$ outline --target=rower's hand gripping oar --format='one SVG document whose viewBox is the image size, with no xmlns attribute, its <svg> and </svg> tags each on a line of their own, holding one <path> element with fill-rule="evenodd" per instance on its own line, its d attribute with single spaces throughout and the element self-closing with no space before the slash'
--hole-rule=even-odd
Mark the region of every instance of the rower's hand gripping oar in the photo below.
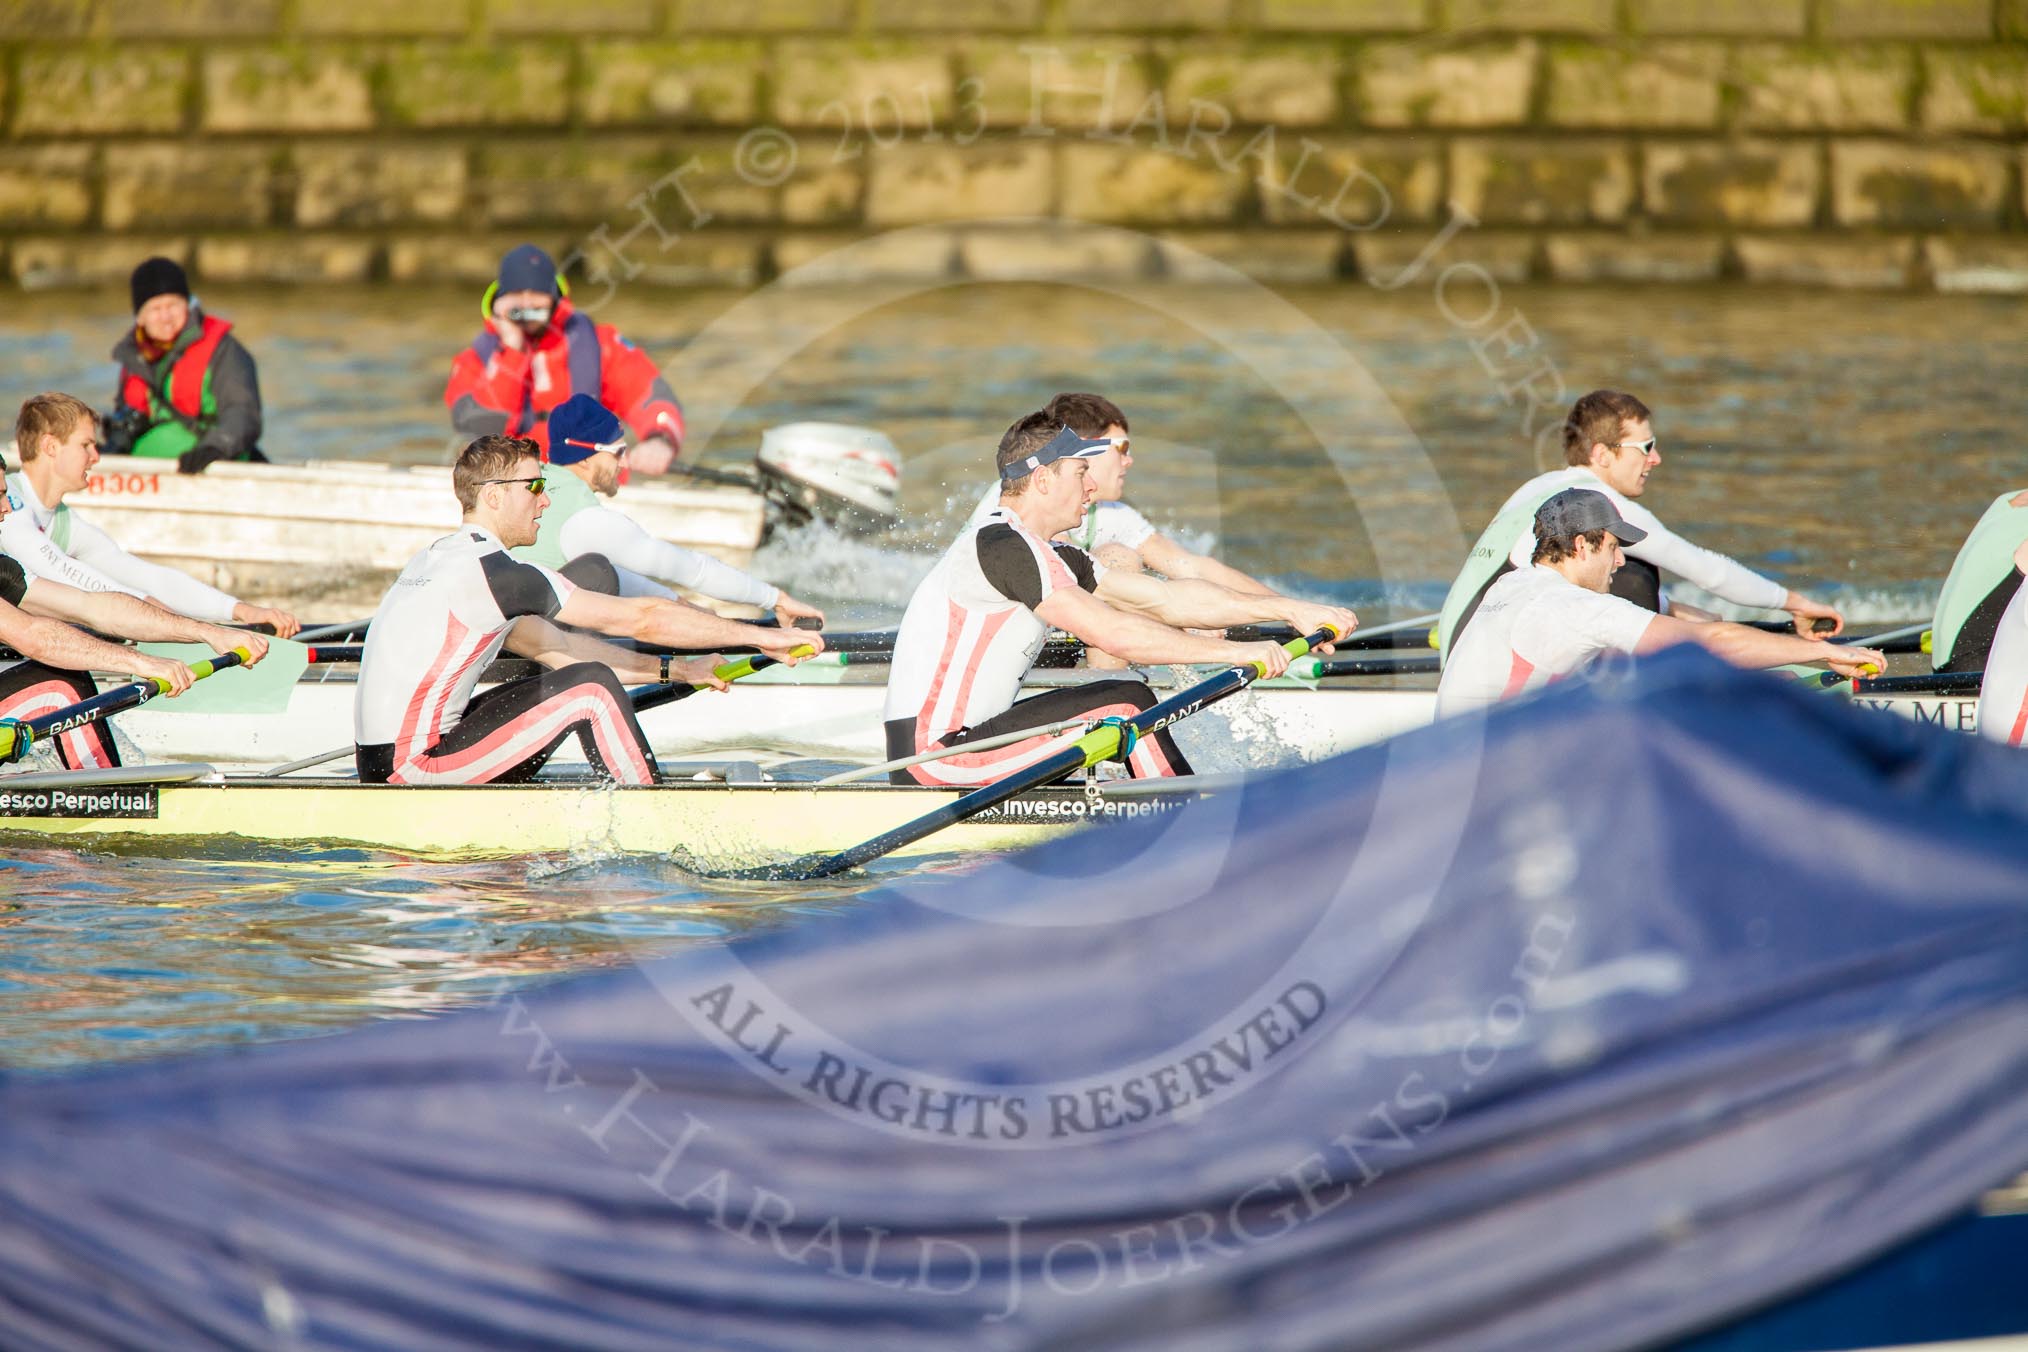
<svg viewBox="0 0 2028 1352">
<path fill-rule="evenodd" d="M 170 691 L 169 683 L 159 678 L 148 678 L 100 693 L 92 698 L 37 719 L 0 721 L 0 764 L 17 759 L 29 751 L 34 743 L 104 718 L 113 713 L 136 707 Z M 251 652 L 245 648 L 238 648 L 190 664 L 193 680 L 201 680 L 213 674 L 251 661 Z"/>
<path fill-rule="evenodd" d="M 698 692 L 715 688 L 705 683 L 673 682 L 636 688 L 629 692 L 635 711 L 640 712 L 678 701 Z M 719 679 L 730 683 L 769 667 L 780 664 L 780 659 L 766 654 L 753 654 L 720 664 L 713 669 L 713 674 Z M 791 651 L 790 656 L 800 659 L 816 656 L 816 649 L 810 645 L 801 645 Z"/>
<path fill-rule="evenodd" d="M 835 854 L 808 857 L 788 865 L 738 871 L 727 876 L 766 880 L 799 881 L 828 877 L 877 858 L 987 810 L 1029 789 L 1038 788 L 1107 759 L 1124 758 L 1140 738 L 1149 736 L 1252 684 L 1266 674 L 1265 664 L 1253 660 L 1226 669 L 1132 716 L 1104 719 L 1071 745 L 1023 770 L 967 794 L 904 825 Z M 1333 627 L 1327 626 L 1309 635 L 1292 639 L 1282 645 L 1293 659 L 1344 636 Z"/>
</svg>

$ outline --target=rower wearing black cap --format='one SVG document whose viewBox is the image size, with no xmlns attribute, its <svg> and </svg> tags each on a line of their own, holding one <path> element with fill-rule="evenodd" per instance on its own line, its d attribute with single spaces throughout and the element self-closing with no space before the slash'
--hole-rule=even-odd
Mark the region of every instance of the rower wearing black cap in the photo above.
<svg viewBox="0 0 2028 1352">
<path fill-rule="evenodd" d="M 999 506 L 960 536 L 914 593 L 897 636 L 884 716 L 890 757 L 898 759 L 1071 719 L 1130 715 L 1156 703 L 1147 685 L 1139 680 L 1101 680 L 1016 701 L 1024 676 L 1053 626 L 1137 663 L 1262 663 L 1270 676 L 1287 669 L 1288 652 L 1275 642 L 1237 643 L 1185 632 L 1179 625 L 1218 629 L 1248 623 L 1287 622 L 1306 634 L 1328 625 L 1348 634 L 1358 621 L 1350 611 L 1273 596 L 1249 596 L 1194 580 L 1164 580 L 1127 570 L 1110 570 L 1083 549 L 1051 540 L 1081 522 L 1095 495 L 1086 462 L 1114 449 L 1110 440 L 1084 438 L 1044 411 L 1018 420 L 1002 438 L 996 460 L 1001 484 Z M 1047 752 L 1053 739 L 1040 734 L 1010 744 L 937 759 L 891 773 L 895 782 L 973 786 L 1025 768 Z M 1189 773 L 1188 763 L 1167 733 L 1156 733 L 1128 755 L 1129 772 L 1138 777 Z"/>
<path fill-rule="evenodd" d="M 681 447 L 685 425 L 680 404 L 652 358 L 622 337 L 613 325 L 597 323 L 573 307 L 567 283 L 549 254 L 533 244 L 523 244 L 507 252 L 480 305 L 486 328 L 454 362 L 444 396 L 456 431 L 467 438 L 500 434 L 527 437 L 548 448 L 547 417 L 575 393 L 588 394 L 620 417 L 632 432 L 630 468 L 637 473 L 660 474 L 668 469 Z"/>
<path fill-rule="evenodd" d="M 1605 493 L 1573 487 L 1554 494 L 1533 514 L 1531 567 L 1504 574 L 1486 590 L 1471 626 L 1451 651 L 1438 690 L 1438 716 L 1464 712 L 1531 691 L 1581 670 L 1604 653 L 1645 654 L 1679 642 L 1694 642 L 1737 665 L 1753 667 L 1822 662 L 1847 677 L 1884 668 L 1885 658 L 1877 651 L 1721 622 L 1692 622 L 1647 610 L 1609 591 L 1612 576 L 1624 561 L 1623 548 L 1641 544 L 1647 532 L 1625 520 Z"/>
</svg>

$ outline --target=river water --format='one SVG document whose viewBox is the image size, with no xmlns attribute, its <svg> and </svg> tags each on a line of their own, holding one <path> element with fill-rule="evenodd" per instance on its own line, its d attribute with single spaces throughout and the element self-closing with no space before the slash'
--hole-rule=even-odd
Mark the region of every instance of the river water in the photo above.
<svg viewBox="0 0 2028 1352">
<path fill-rule="evenodd" d="M 824 600 L 848 622 L 891 617 L 985 483 L 999 431 L 1059 389 L 1097 389 L 1121 402 L 1133 421 L 1133 499 L 1158 523 L 1284 585 L 1384 614 L 1434 608 L 1464 547 L 1511 489 L 1541 464 L 1532 435 L 1575 394 L 1600 385 L 1633 390 L 1653 407 L 1664 458 L 1644 499 L 1680 532 L 1873 620 L 1924 616 L 1966 530 L 1995 493 L 2028 484 L 2019 438 L 2028 421 L 2028 315 L 2019 299 L 1705 288 L 1469 288 L 1421 283 L 1385 292 L 1362 286 L 1283 292 L 1171 285 L 1128 291 L 1040 285 L 622 294 L 598 313 L 667 364 L 711 465 L 749 460 L 765 426 L 815 417 L 884 429 L 905 455 L 904 527 L 888 540 L 845 540 L 819 530 L 775 539 L 755 570 Z M 413 1016 L 648 952 L 817 916 L 850 903 L 863 882 L 811 894 L 729 893 L 640 860 L 433 865 L 354 853 L 164 860 L 45 849 L 0 859 L 0 1066 L 41 1068 L 318 1033 L 374 1017 Z M 450 356 L 477 331 L 476 296 L 459 288 L 208 291 L 259 360 L 272 457 L 441 461 L 452 445 L 441 396 Z M 124 292 L 29 295 L 0 317 L 0 360 L 11 400 L 50 387 L 106 402 L 113 384 L 105 353 L 127 321 Z"/>
</svg>

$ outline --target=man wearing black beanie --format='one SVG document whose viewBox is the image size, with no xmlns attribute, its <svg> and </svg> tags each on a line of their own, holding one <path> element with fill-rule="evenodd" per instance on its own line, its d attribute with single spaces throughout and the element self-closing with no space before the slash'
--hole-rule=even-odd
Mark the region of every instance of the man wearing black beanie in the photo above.
<svg viewBox="0 0 2028 1352">
<path fill-rule="evenodd" d="M 185 270 L 172 259 L 157 256 L 147 259 L 133 271 L 130 288 L 137 324 L 112 350 L 121 372 L 113 409 L 104 427 L 106 453 L 177 459 L 180 472 L 196 473 L 217 459 L 265 460 L 257 445 L 263 425 L 255 364 L 226 321 L 204 314 L 193 300 Z"/>
</svg>

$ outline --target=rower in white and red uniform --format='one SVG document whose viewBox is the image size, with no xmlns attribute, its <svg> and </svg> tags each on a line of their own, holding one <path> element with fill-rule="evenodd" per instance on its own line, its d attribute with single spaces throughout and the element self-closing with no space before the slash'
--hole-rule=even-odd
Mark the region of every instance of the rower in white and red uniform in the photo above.
<svg viewBox="0 0 2028 1352">
<path fill-rule="evenodd" d="M 524 781 L 535 774 L 567 737 L 576 735 L 593 769 L 626 785 L 658 782 L 656 762 L 620 681 L 678 681 L 725 686 L 711 671 L 722 658 L 659 659 L 560 628 L 563 624 L 664 647 L 751 646 L 791 664 L 790 650 L 805 643 L 821 652 L 823 639 L 814 633 L 738 623 L 659 597 L 616 597 L 579 588 L 550 569 L 513 559 L 506 550 L 534 541 L 547 499 L 538 446 L 528 439 L 494 435 L 472 441 L 456 462 L 453 481 L 466 524 L 413 558 L 383 600 L 368 629 L 355 705 L 356 758 L 362 782 L 409 784 L 470 784 Z M 551 669 L 471 696 L 482 673 L 503 647 Z"/>
<path fill-rule="evenodd" d="M 1880 652 L 1722 622 L 1693 622 L 1650 611 L 1609 591 L 1611 577 L 1623 561 L 1622 547 L 1640 545 L 1647 533 L 1624 519 L 1604 492 L 1573 488 L 1554 494 L 1534 512 L 1531 566 L 1502 575 L 1484 594 L 1472 624 L 1452 651 L 1439 685 L 1437 715 L 1448 716 L 1529 692 L 1582 670 L 1603 654 L 1643 655 L 1679 642 L 1694 642 L 1737 665 L 1755 667 L 1820 662 L 1847 676 L 1885 668 Z"/>
<path fill-rule="evenodd" d="M 1145 682 L 1106 679 L 1016 701 L 1023 678 L 1053 626 L 1136 662 L 1263 663 L 1271 676 L 1287 669 L 1288 655 L 1278 643 L 1234 643 L 1185 632 L 1179 626 L 1214 627 L 1284 621 L 1307 633 L 1329 625 L 1346 634 L 1358 623 L 1351 611 L 1273 596 L 1243 595 L 1212 584 L 1107 569 L 1082 549 L 1050 540 L 1080 523 L 1095 493 L 1085 462 L 1113 450 L 1110 440 L 1084 438 L 1042 411 L 1013 424 L 999 446 L 1000 505 L 952 545 L 911 599 L 897 636 L 885 710 L 888 755 L 896 759 L 1075 717 L 1128 716 L 1156 702 Z M 1039 759 L 1054 739 L 1041 735 L 1000 747 L 941 758 L 890 774 L 896 783 L 971 785 L 994 781 Z M 1142 740 L 1127 762 L 1136 777 L 1189 773 L 1188 763 L 1166 732 Z"/>
<path fill-rule="evenodd" d="M 238 646 L 248 649 L 251 667 L 267 654 L 265 637 L 190 618 L 120 591 L 86 591 L 29 571 L 11 555 L 0 551 L 0 643 L 23 655 L 20 661 L 0 661 L 0 722 L 26 721 L 43 717 L 93 697 L 100 692 L 90 673 L 95 670 L 163 681 L 172 695 L 188 689 L 194 677 L 184 662 L 150 655 L 134 647 L 108 642 L 76 626 L 130 640 L 206 644 L 221 653 Z M 102 718 L 62 732 L 54 744 L 66 769 L 104 768 L 121 764 L 110 728 Z M 0 531 L 12 510 L 5 494 L 0 494 Z"/>
</svg>

